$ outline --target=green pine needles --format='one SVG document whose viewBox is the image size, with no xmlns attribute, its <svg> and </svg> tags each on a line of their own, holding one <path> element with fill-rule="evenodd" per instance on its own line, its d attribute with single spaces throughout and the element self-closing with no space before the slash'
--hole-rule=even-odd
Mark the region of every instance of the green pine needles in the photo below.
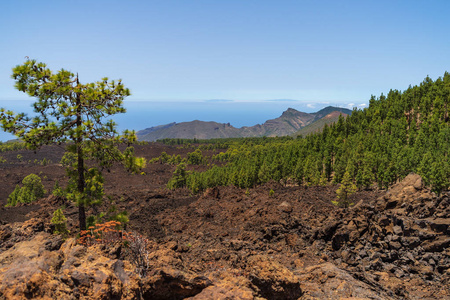
<svg viewBox="0 0 450 300">
<path fill-rule="evenodd" d="M 64 239 L 68 236 L 69 232 L 67 228 L 67 219 L 64 215 L 62 209 L 57 209 L 53 214 L 53 219 L 52 217 L 51 222 L 55 227 L 54 234 L 58 234 L 63 236 Z"/>
<path fill-rule="evenodd" d="M 53 188 L 52 194 L 57 197 L 65 197 L 66 195 L 66 194 L 62 188 L 60 186 L 58 180 L 56 180 Z"/>
<path fill-rule="evenodd" d="M 336 193 L 339 200 L 335 201 L 332 201 L 333 204 L 337 206 L 347 208 L 353 205 L 354 204 L 349 198 L 349 196 L 357 191 L 357 187 L 356 186 L 353 182 L 348 171 L 344 172 L 344 176 L 339 188 L 337 189 Z"/>
<path fill-rule="evenodd" d="M 36 114 L 31 118 L 24 114 L 0 109 L 0 125 L 3 130 L 14 134 L 26 144 L 27 148 L 35 150 L 46 144 L 67 143 L 67 150 L 71 155 L 71 160 L 66 163 L 70 183 L 67 196 L 75 201 L 79 208 L 79 222 L 80 230 L 86 230 L 86 207 L 97 202 L 103 193 L 103 180 L 99 170 L 111 167 L 114 162 L 128 163 L 127 168 L 134 170 L 145 166 L 145 161 L 131 159 L 131 163 L 135 162 L 137 166 L 130 165 L 130 151 L 124 154 L 119 150 L 118 145 L 123 143 L 129 146 L 138 139 L 133 131 L 125 130 L 122 135 L 118 134 L 115 123 L 109 118 L 113 115 L 126 112 L 123 106 L 123 99 L 130 95 L 130 91 L 124 86 L 121 80 L 116 81 L 104 78 L 99 81 L 85 84 L 81 83 L 78 75 L 64 69 L 54 72 L 43 63 L 35 60 L 28 60 L 13 69 L 12 77 L 15 81 L 15 88 L 37 99 L 33 106 Z M 87 168 L 85 162 L 87 160 L 95 162 L 97 166 Z"/>
<path fill-rule="evenodd" d="M 186 170 L 186 164 L 184 163 L 180 163 L 176 168 L 176 169 L 173 174 L 173 176 L 168 183 L 167 186 L 170 189 L 180 188 L 186 186 L 186 181 L 188 174 Z"/>
<path fill-rule="evenodd" d="M 30 203 L 44 196 L 46 192 L 42 183 L 40 177 L 34 174 L 30 174 L 24 178 L 22 182 L 23 186 L 20 188 L 18 184 L 15 189 L 9 196 L 7 200 L 7 206 L 15 206 L 20 203 Z"/>
</svg>

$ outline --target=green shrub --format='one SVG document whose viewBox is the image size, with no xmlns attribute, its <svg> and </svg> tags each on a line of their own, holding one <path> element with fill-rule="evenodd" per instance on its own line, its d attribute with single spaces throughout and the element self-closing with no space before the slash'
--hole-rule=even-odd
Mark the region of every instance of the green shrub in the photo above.
<svg viewBox="0 0 450 300">
<path fill-rule="evenodd" d="M 9 195 L 6 206 L 14 206 L 20 203 L 30 203 L 38 199 L 43 197 L 46 191 L 45 190 L 40 177 L 34 174 L 30 174 L 23 179 L 22 183 L 23 187 L 16 186 L 15 190 Z"/>
<path fill-rule="evenodd" d="M 57 197 L 64 197 L 66 196 L 64 191 L 60 186 L 58 180 L 56 180 L 53 188 L 52 194 Z"/>
<path fill-rule="evenodd" d="M 137 173 L 139 172 L 146 167 L 147 162 L 145 158 L 141 157 L 136 157 L 134 154 L 134 149 L 133 147 L 129 147 L 124 151 L 123 156 L 123 158 L 124 164 L 128 171 L 132 172 L 133 173 Z"/>
<path fill-rule="evenodd" d="M 173 176 L 169 181 L 167 185 L 168 189 L 174 189 L 187 186 L 186 185 L 187 175 L 186 166 L 184 163 L 180 163 L 177 167 L 173 174 Z"/>
<path fill-rule="evenodd" d="M 194 152 L 191 152 L 187 154 L 187 162 L 190 164 L 196 165 L 200 165 L 204 163 L 205 161 L 205 160 L 202 153 L 200 149 L 197 148 Z"/>
<path fill-rule="evenodd" d="M 128 213 L 127 211 L 123 211 L 114 215 L 109 218 L 110 221 L 116 221 L 120 223 L 124 230 L 126 230 L 126 227 L 129 221 Z"/>
<path fill-rule="evenodd" d="M 45 190 L 43 185 L 39 176 L 34 174 L 30 174 L 24 178 L 22 182 L 24 186 L 24 188 L 29 190 L 33 196 L 34 195 L 36 198 L 40 198 L 44 196 L 45 192 Z"/>
<path fill-rule="evenodd" d="M 53 214 L 53 219 L 52 217 L 51 222 L 54 226 L 55 224 L 55 229 L 54 233 L 62 235 L 64 237 L 68 237 L 66 236 L 70 233 L 69 232 L 67 228 L 67 224 L 66 223 L 67 219 L 64 215 L 62 209 L 57 209 Z"/>
<path fill-rule="evenodd" d="M 340 186 L 336 192 L 337 196 L 340 199 L 336 201 L 331 201 L 334 205 L 346 208 L 354 204 L 348 197 L 352 194 L 356 192 L 357 188 L 355 184 L 353 182 L 350 175 L 349 171 L 346 171 Z"/>
<path fill-rule="evenodd" d="M 51 160 L 47 160 L 45 157 L 44 159 L 40 161 L 40 165 L 45 166 L 51 164 L 52 162 Z"/>
<path fill-rule="evenodd" d="M 19 201 L 19 197 L 20 191 L 21 189 L 19 185 L 16 185 L 15 189 L 14 190 L 8 197 L 6 206 L 15 206 Z"/>
<path fill-rule="evenodd" d="M 86 228 L 89 228 L 96 225 L 97 224 L 102 223 L 103 217 L 104 219 L 105 213 L 103 212 L 98 213 L 100 214 L 95 215 L 91 215 L 87 217 L 86 222 Z"/>
</svg>

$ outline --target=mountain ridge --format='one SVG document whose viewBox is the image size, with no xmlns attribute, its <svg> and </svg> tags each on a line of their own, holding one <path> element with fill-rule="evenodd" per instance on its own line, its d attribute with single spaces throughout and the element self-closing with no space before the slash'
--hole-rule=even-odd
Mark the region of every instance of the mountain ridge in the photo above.
<svg viewBox="0 0 450 300">
<path fill-rule="evenodd" d="M 268 120 L 262 124 L 258 124 L 251 126 L 245 126 L 237 128 L 228 123 L 220 123 L 212 121 L 203 121 L 197 120 L 178 123 L 174 122 L 144 129 L 137 132 L 138 140 L 143 141 L 154 141 L 166 138 L 177 138 L 186 139 L 195 138 L 200 139 L 223 138 L 246 137 L 275 136 L 282 136 L 293 135 L 303 128 L 321 119 L 323 124 L 333 122 L 336 120 L 323 120 L 322 119 L 333 112 L 340 114 L 347 115 L 351 114 L 351 110 L 344 108 L 328 106 L 314 113 L 307 113 L 299 111 L 293 108 L 289 108 L 282 113 L 280 117 Z"/>
</svg>

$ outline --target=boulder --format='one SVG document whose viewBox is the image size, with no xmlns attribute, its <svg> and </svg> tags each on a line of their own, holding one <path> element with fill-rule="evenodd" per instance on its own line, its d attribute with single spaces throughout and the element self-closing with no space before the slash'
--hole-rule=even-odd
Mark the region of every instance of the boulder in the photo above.
<svg viewBox="0 0 450 300">
<path fill-rule="evenodd" d="M 233 299 L 246 300 L 250 300 L 257 299 L 256 290 L 255 292 L 254 287 L 250 281 L 246 278 L 242 276 L 237 276 L 231 272 L 222 272 L 220 275 L 221 280 L 216 280 L 213 285 L 209 286 L 204 289 L 198 294 L 194 296 L 186 299 L 195 300 L 208 300 L 212 299 L 223 300 Z"/>
<path fill-rule="evenodd" d="M 142 286 L 142 292 L 144 299 L 168 299 L 179 300 L 195 296 L 212 284 L 210 280 L 203 276 L 199 276 L 185 272 L 180 271 L 169 267 L 159 268 L 151 271 L 151 272 L 147 277 L 143 279 Z"/>
<path fill-rule="evenodd" d="M 303 294 L 300 285 L 300 280 L 288 269 L 276 261 L 264 255 L 256 255 L 248 258 L 246 271 L 249 273 L 250 282 L 258 288 L 259 295 L 264 298 L 277 300 L 278 299 L 292 300 L 297 299 Z"/>
<path fill-rule="evenodd" d="M 282 202 L 282 203 L 278 205 L 278 209 L 283 212 L 287 213 L 291 213 L 293 209 L 291 204 L 285 201 Z"/>
<path fill-rule="evenodd" d="M 375 289 L 371 286 L 363 282 L 356 279 L 350 274 L 348 272 L 337 267 L 333 263 L 328 263 L 319 264 L 309 267 L 295 270 L 295 273 L 301 281 L 301 287 L 303 292 L 303 296 L 300 299 L 363 299 L 374 299 L 378 300 L 385 299 L 392 299 L 381 289 Z"/>
</svg>

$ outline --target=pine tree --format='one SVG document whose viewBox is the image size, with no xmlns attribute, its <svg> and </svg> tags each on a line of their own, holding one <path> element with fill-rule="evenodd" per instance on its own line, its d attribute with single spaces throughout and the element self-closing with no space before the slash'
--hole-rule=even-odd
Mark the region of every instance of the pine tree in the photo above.
<svg viewBox="0 0 450 300">
<path fill-rule="evenodd" d="M 261 184 L 262 183 L 268 182 L 271 178 L 271 170 L 266 160 L 264 160 L 264 161 L 260 168 L 259 167 L 258 176 L 258 180 Z"/>
<path fill-rule="evenodd" d="M 7 202 L 7 206 L 14 206 L 20 203 L 30 203 L 38 199 L 43 197 L 46 192 L 39 176 L 34 174 L 30 174 L 24 178 L 22 182 L 23 186 L 21 188 L 18 184 L 15 189 L 9 196 Z"/>
<path fill-rule="evenodd" d="M 62 235 L 63 237 L 67 237 L 67 236 L 69 233 L 66 222 L 67 222 L 67 218 L 64 215 L 62 209 L 57 209 L 53 214 L 53 218 L 51 219 L 51 223 L 55 226 L 55 230 L 54 233 Z"/>
<path fill-rule="evenodd" d="M 96 160 L 100 167 L 108 167 L 115 161 L 123 161 L 123 155 L 118 149 L 117 145 L 124 142 L 130 144 L 137 140 L 134 132 L 125 131 L 122 136 L 118 135 L 113 121 L 106 118 L 119 113 L 124 113 L 123 99 L 131 94 L 120 80 L 116 81 L 105 78 L 97 82 L 84 84 L 80 83 L 78 75 L 62 69 L 54 74 L 45 64 L 34 60 L 27 60 L 24 64 L 14 67 L 12 77 L 16 81 L 15 88 L 38 100 L 33 104 L 35 115 L 32 119 L 23 113 L 16 114 L 11 111 L 0 109 L 0 119 L 1 127 L 6 131 L 14 134 L 26 143 L 28 148 L 35 150 L 47 144 L 71 142 L 66 149 L 74 154 L 75 159 L 69 172 L 76 182 L 75 188 L 72 192 L 79 208 L 79 222 L 80 230 L 86 229 L 86 220 L 85 207 L 89 201 L 88 192 L 86 188 L 86 175 L 88 171 L 85 164 L 86 159 Z"/>
<path fill-rule="evenodd" d="M 357 188 L 355 184 L 353 182 L 350 175 L 349 171 L 344 172 L 344 176 L 340 186 L 336 192 L 337 196 L 340 199 L 336 201 L 332 201 L 332 203 L 338 206 L 346 208 L 352 205 L 353 205 L 353 203 L 349 198 L 350 195 L 356 192 Z"/>
<path fill-rule="evenodd" d="M 185 163 L 180 163 L 176 168 L 176 169 L 173 174 L 173 176 L 168 183 L 167 186 L 169 189 L 173 189 L 183 187 L 185 187 L 187 182 L 187 174 L 186 167 Z"/>
</svg>

